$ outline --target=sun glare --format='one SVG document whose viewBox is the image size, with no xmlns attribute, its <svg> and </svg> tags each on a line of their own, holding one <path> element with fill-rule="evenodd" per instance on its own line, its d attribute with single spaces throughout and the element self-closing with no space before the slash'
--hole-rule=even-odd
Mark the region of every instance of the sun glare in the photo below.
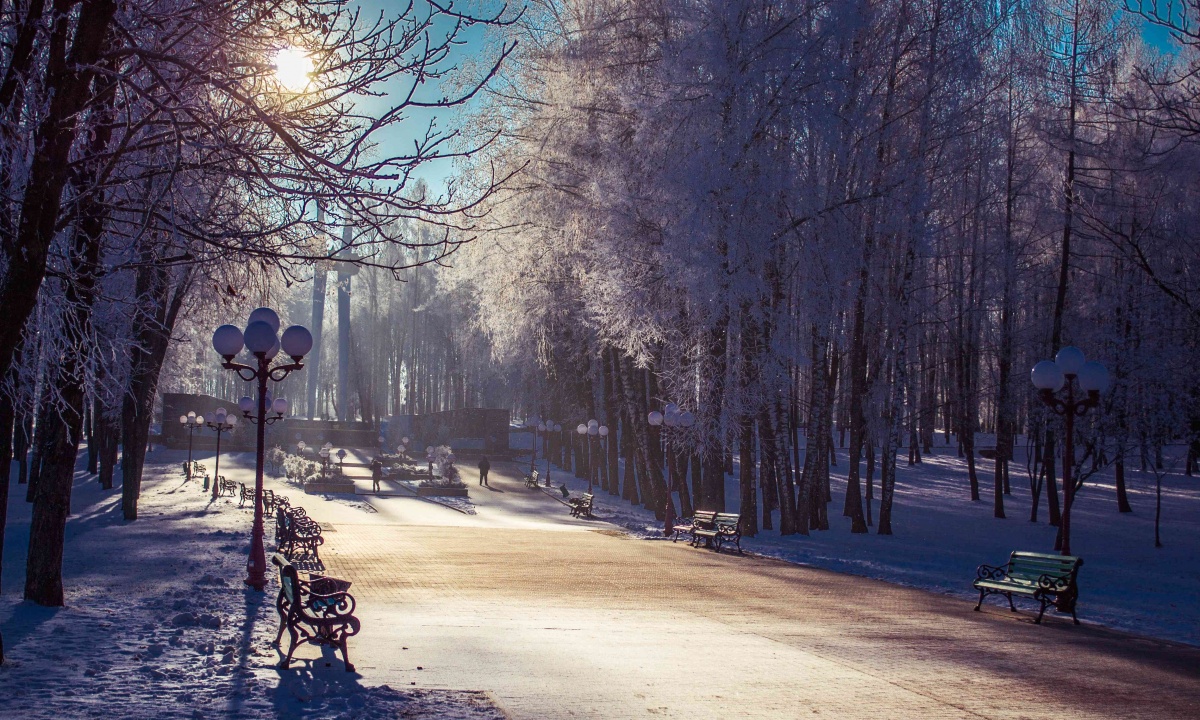
<svg viewBox="0 0 1200 720">
<path fill-rule="evenodd" d="M 312 60 L 300 48 L 290 47 L 278 52 L 275 57 L 275 73 L 278 80 L 283 87 L 292 92 L 301 92 L 306 90 L 311 81 L 311 74 L 313 70 Z"/>
</svg>

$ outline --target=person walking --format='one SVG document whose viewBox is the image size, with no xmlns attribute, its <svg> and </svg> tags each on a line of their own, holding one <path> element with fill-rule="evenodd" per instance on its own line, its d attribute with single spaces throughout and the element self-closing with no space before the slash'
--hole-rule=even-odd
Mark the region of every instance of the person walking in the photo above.
<svg viewBox="0 0 1200 720">
<path fill-rule="evenodd" d="M 373 489 L 374 492 L 379 492 L 382 478 L 382 462 L 377 458 L 371 462 Z"/>
<path fill-rule="evenodd" d="M 481 457 L 478 465 L 480 480 L 480 485 L 487 487 L 491 487 L 488 484 L 488 475 L 490 468 L 490 462 L 486 455 Z"/>
</svg>

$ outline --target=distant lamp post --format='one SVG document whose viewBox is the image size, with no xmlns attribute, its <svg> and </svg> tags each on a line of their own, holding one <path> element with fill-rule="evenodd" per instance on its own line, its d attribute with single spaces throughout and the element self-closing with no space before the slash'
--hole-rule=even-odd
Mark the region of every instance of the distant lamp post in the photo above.
<svg viewBox="0 0 1200 720">
<path fill-rule="evenodd" d="M 258 308 L 251 313 L 244 331 L 232 325 L 223 325 L 215 330 L 212 341 L 213 347 L 223 359 L 222 367 L 235 372 L 244 381 L 257 381 L 257 404 L 249 397 L 242 398 L 238 405 L 245 419 L 257 424 L 254 516 L 250 554 L 248 558 L 246 584 L 261 592 L 266 586 L 266 567 L 263 518 L 263 492 L 265 425 L 283 418 L 288 409 L 288 402 L 282 398 L 275 399 L 268 409 L 267 381 L 280 382 L 292 372 L 303 367 L 302 358 L 311 350 L 313 342 L 310 332 L 302 326 L 292 325 L 279 336 L 280 321 L 276 312 L 268 308 Z M 253 357 L 252 364 L 233 362 L 244 346 Z M 292 360 L 272 366 L 272 362 L 281 350 Z M 275 417 L 268 416 L 273 410 Z"/>
<path fill-rule="evenodd" d="M 190 481 L 192 477 L 192 438 L 194 430 L 204 426 L 204 418 L 191 411 L 184 415 L 179 417 L 180 422 L 188 431 L 188 456 L 185 475 L 185 481 Z"/>
<path fill-rule="evenodd" d="M 667 432 L 665 428 L 691 428 L 695 423 L 695 416 L 691 412 L 681 411 L 678 405 L 674 403 L 668 403 L 662 412 L 658 411 L 652 411 L 648 414 L 647 419 L 650 425 L 659 428 L 660 452 L 666 460 L 665 467 L 666 477 L 665 481 L 666 493 L 666 499 L 664 505 L 664 535 L 671 535 L 676 519 L 672 495 L 674 488 L 674 479 L 673 464 L 669 450 L 666 436 Z"/>
<path fill-rule="evenodd" d="M 297 447 L 299 454 L 303 455 L 306 450 L 307 446 L 304 441 L 300 441 L 297 443 Z"/>
<path fill-rule="evenodd" d="M 531 476 L 534 470 L 537 450 L 537 444 L 539 431 L 545 431 L 545 423 L 536 418 L 527 421 L 526 426 L 533 432 L 533 436 L 531 452 L 530 471 Z"/>
<path fill-rule="evenodd" d="M 432 464 L 433 466 L 433 453 L 434 449 L 433 446 L 427 446 L 425 450 L 428 467 L 428 475 L 431 480 L 433 476 Z"/>
<path fill-rule="evenodd" d="M 600 446 L 600 456 L 601 466 L 607 468 L 608 448 L 608 443 L 609 429 L 607 425 L 599 425 L 598 431 Z M 610 488 L 612 483 L 611 477 L 608 481 Z M 601 474 L 605 477 L 608 476 Z M 604 471 L 607 473 L 607 469 Z"/>
<path fill-rule="evenodd" d="M 560 424 L 557 424 L 547 419 L 544 424 L 545 426 L 545 432 L 543 435 L 543 453 L 546 462 L 545 487 L 550 487 L 552 446 L 547 443 L 554 438 L 556 433 L 561 434 L 562 428 Z"/>
<path fill-rule="evenodd" d="M 328 479 L 328 470 L 333 447 L 332 443 L 327 441 L 318 451 L 318 456 L 322 464 L 322 479 Z"/>
<path fill-rule="evenodd" d="M 347 454 L 344 448 L 337 451 L 337 455 L 339 463 L 339 473 L 344 475 L 344 460 Z"/>
<path fill-rule="evenodd" d="M 579 423 L 576 428 L 576 432 L 580 437 L 586 441 L 587 429 L 587 425 L 584 423 Z M 578 470 L 578 458 L 576 461 L 576 467 Z M 590 476 L 589 478 L 589 489 L 590 487 Z"/>
<path fill-rule="evenodd" d="M 1074 491 L 1073 467 L 1074 459 L 1073 431 L 1075 418 L 1084 416 L 1088 410 L 1099 405 L 1100 394 L 1109 387 L 1109 374 L 1107 368 L 1099 362 L 1086 360 L 1084 353 L 1076 347 L 1068 346 L 1058 351 L 1054 361 L 1044 360 L 1036 364 L 1031 371 L 1031 380 L 1040 398 L 1053 412 L 1065 418 L 1065 433 L 1063 471 L 1064 503 L 1061 518 L 1061 551 L 1063 555 L 1071 555 L 1070 542 L 1070 516 L 1073 503 Z M 1085 394 L 1082 398 L 1076 398 L 1075 381 Z"/>
<path fill-rule="evenodd" d="M 596 444 L 599 433 L 599 423 L 594 419 L 588 421 L 588 431 L 587 429 L 588 441 L 589 477 L 588 476 L 589 488 L 588 492 L 591 494 L 594 482 L 598 482 L 599 478 L 598 468 L 595 459 L 594 447 Z"/>
<path fill-rule="evenodd" d="M 222 433 L 232 431 L 237 426 L 237 416 L 228 414 L 224 408 L 218 408 L 215 413 L 214 419 L 208 422 L 207 426 L 215 430 L 217 435 L 216 444 L 216 452 L 214 460 L 214 469 L 212 477 L 212 498 L 214 502 L 218 499 L 219 487 L 219 466 L 220 446 Z M 209 489 L 206 483 L 205 490 Z"/>
</svg>

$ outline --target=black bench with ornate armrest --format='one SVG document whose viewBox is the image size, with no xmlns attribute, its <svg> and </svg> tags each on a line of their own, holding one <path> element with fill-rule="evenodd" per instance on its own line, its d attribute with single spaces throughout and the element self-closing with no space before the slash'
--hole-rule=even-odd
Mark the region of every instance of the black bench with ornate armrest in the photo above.
<svg viewBox="0 0 1200 720">
<path fill-rule="evenodd" d="M 690 543 L 695 547 L 699 547 L 699 543 L 703 538 L 706 547 L 710 547 L 719 552 L 724 543 L 732 541 L 737 548 L 738 552 L 742 553 L 740 546 L 740 515 L 735 513 L 720 513 L 713 511 L 696 511 L 690 525 L 683 523 L 674 526 L 673 530 L 676 540 L 681 533 L 687 533 L 691 535 Z"/>
<path fill-rule="evenodd" d="M 525 487 L 537 489 L 540 475 L 538 470 L 535 469 L 532 472 L 524 476 Z"/>
<path fill-rule="evenodd" d="M 323 542 L 322 530 L 319 524 L 307 516 L 303 507 L 286 505 L 277 502 L 276 546 L 278 550 L 289 558 L 306 557 L 319 560 L 318 548 Z"/>
<path fill-rule="evenodd" d="M 1084 560 L 1078 557 L 1018 551 L 1013 551 L 1007 564 L 999 566 L 980 565 L 977 569 L 977 577 L 972 586 L 980 592 L 980 598 L 975 610 L 979 611 L 983 601 L 988 595 L 997 594 L 1007 597 L 1012 611 L 1016 610 L 1012 598 L 1014 594 L 1029 597 L 1040 603 L 1040 611 L 1035 622 L 1040 623 L 1047 608 L 1053 604 L 1060 613 L 1070 613 L 1075 624 L 1079 624 L 1076 614 L 1076 605 L 1078 597 L 1077 573 Z"/>
<path fill-rule="evenodd" d="M 219 485 L 218 497 L 225 496 L 236 497 L 238 493 L 238 483 L 227 479 L 223 476 L 218 476 L 217 481 Z"/>
<path fill-rule="evenodd" d="M 586 493 L 579 497 L 569 497 L 566 501 L 571 510 L 570 514 L 574 517 L 585 517 L 589 518 L 593 517 L 592 510 L 594 495 L 590 493 Z"/>
<path fill-rule="evenodd" d="M 347 592 L 350 582 L 311 574 L 307 580 L 300 579 L 297 569 L 283 555 L 276 553 L 271 562 L 280 568 L 280 592 L 276 602 L 281 624 L 275 642 L 279 643 L 286 628 L 290 637 L 289 649 L 280 664 L 283 669 L 288 668 L 297 645 L 307 643 L 325 645 L 340 649 L 347 673 L 355 670 L 348 659 L 347 638 L 358 633 L 362 627 L 359 619 L 354 616 L 355 599 Z"/>
</svg>

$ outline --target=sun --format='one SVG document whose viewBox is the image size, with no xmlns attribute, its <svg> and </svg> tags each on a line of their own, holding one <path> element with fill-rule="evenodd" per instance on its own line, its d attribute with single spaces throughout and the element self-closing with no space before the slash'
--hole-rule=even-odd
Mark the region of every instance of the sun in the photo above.
<svg viewBox="0 0 1200 720">
<path fill-rule="evenodd" d="M 274 64 L 276 78 L 285 89 L 294 92 L 304 92 L 311 82 L 311 75 L 314 69 L 311 58 L 300 48 L 289 47 L 277 52 Z"/>
</svg>

